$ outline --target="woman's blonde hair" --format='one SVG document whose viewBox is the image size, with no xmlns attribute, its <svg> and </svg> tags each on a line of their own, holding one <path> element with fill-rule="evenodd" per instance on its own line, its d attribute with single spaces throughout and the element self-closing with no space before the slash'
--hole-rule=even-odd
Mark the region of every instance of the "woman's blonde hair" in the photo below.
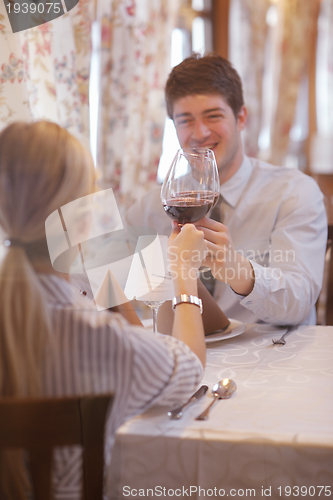
<svg viewBox="0 0 333 500">
<path fill-rule="evenodd" d="M 43 356 L 49 344 L 51 328 L 49 311 L 44 299 L 32 262 L 37 257 L 27 250 L 35 245 L 47 248 L 45 242 L 45 221 L 48 216 L 63 205 L 92 192 L 95 179 L 94 166 L 90 155 L 77 139 L 54 123 L 45 121 L 30 123 L 16 122 L 5 128 L 0 134 L 0 227 L 3 237 L 12 242 L 0 266 L 0 396 L 37 396 L 41 394 L 41 366 Z M 21 475 L 16 459 L 12 457 L 7 463 L 9 469 L 5 475 L 9 478 L 13 473 L 13 485 Z M 14 498 L 24 498 L 22 489 L 18 480 Z M 49 259 L 46 251 L 43 259 Z"/>
</svg>

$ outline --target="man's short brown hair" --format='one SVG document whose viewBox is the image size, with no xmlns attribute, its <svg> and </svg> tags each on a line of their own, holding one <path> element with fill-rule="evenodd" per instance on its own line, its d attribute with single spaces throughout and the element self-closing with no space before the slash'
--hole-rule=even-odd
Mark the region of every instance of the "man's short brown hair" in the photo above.
<svg viewBox="0 0 333 500">
<path fill-rule="evenodd" d="M 241 108 L 244 104 L 243 97 L 242 84 L 238 74 L 229 61 L 216 54 L 209 54 L 202 56 L 199 54 L 194 53 L 172 69 L 168 78 L 165 89 L 165 93 L 168 116 L 173 120 L 173 108 L 175 101 L 186 96 L 193 95 L 217 94 L 222 96 L 231 108 L 236 118 Z"/>
</svg>

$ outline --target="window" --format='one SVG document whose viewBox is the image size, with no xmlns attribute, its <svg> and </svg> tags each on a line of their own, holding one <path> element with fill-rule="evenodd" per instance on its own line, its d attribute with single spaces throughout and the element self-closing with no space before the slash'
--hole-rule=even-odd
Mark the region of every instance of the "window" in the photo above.
<svg viewBox="0 0 333 500">
<path fill-rule="evenodd" d="M 193 52 L 198 52 L 202 54 L 212 51 L 212 39 L 211 0 L 192 0 L 191 4 L 187 1 L 183 0 L 183 2 L 179 17 L 178 26 L 172 33 L 171 58 L 171 68 L 177 65 Z M 166 118 L 163 142 L 163 150 L 160 161 L 158 170 L 157 181 L 162 183 L 176 152 L 180 147 L 172 119 Z"/>
</svg>

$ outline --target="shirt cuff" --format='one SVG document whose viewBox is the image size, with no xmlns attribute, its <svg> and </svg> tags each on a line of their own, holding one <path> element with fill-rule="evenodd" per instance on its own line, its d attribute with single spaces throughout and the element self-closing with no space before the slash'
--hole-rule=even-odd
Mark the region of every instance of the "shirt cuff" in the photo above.
<svg viewBox="0 0 333 500">
<path fill-rule="evenodd" d="M 255 281 L 254 286 L 252 290 L 249 295 L 245 296 L 240 296 L 240 304 L 253 312 L 259 307 L 261 309 L 261 305 L 263 301 L 267 296 L 270 290 L 271 284 L 271 278 L 269 272 L 265 273 L 266 268 L 251 260 L 250 262 L 253 268 L 255 277 Z M 265 322 L 271 320 L 268 314 L 266 319 L 262 318 Z"/>
</svg>

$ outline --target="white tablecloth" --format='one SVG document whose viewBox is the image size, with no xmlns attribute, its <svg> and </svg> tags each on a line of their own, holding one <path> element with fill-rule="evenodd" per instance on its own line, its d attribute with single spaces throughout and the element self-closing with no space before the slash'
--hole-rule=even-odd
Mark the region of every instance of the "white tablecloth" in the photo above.
<svg viewBox="0 0 333 500">
<path fill-rule="evenodd" d="M 181 420 L 169 421 L 165 408 L 153 408 L 141 416 L 130 421 L 119 429 L 108 479 L 109 498 L 190 498 L 194 499 L 231 497 L 238 498 L 333 498 L 333 327 L 303 326 L 288 336 L 286 346 L 273 346 L 271 339 L 282 333 L 276 328 L 265 325 L 252 325 L 240 336 L 208 345 L 206 369 L 203 382 L 211 388 L 216 381 L 228 377 L 236 382 L 237 390 L 230 399 L 217 401 L 211 411 L 209 421 L 197 421 L 193 419 L 212 401 L 210 391 L 202 400 L 186 410 Z"/>
</svg>

